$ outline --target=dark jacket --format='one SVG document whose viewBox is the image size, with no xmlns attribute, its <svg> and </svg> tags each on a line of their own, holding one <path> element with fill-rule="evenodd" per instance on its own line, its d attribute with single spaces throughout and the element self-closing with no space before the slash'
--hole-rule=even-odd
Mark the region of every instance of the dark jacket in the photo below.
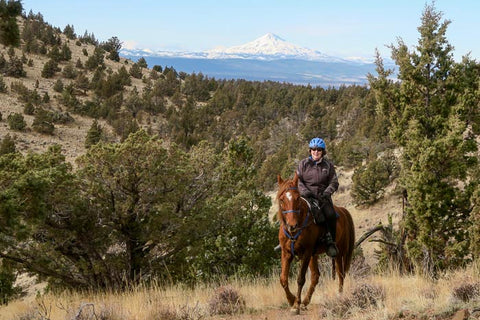
<svg viewBox="0 0 480 320">
<path fill-rule="evenodd" d="M 307 198 L 310 197 L 314 197 L 318 199 L 323 193 L 330 195 L 337 190 L 339 185 L 334 166 L 331 162 L 324 158 L 317 162 L 315 162 L 310 156 L 300 161 L 297 172 L 299 179 L 299 190 L 302 196 Z"/>
</svg>

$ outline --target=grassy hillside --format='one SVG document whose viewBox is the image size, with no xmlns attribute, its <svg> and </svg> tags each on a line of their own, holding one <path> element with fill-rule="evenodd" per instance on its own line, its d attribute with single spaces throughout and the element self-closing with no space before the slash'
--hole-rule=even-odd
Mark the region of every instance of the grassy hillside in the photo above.
<svg viewBox="0 0 480 320">
<path fill-rule="evenodd" d="M 53 78 L 45 78 L 41 76 L 42 70 L 49 58 L 45 55 L 26 53 L 18 48 L 14 48 L 15 57 L 24 57 L 29 61 L 33 61 L 32 65 L 24 64 L 25 77 L 3 77 L 5 84 L 8 89 L 6 93 L 0 93 L 0 110 L 3 119 L 0 128 L 0 134 L 2 138 L 7 134 L 14 136 L 18 150 L 24 152 L 38 152 L 45 151 L 49 145 L 59 144 L 68 160 L 73 163 L 76 158 L 85 152 L 85 140 L 88 130 L 93 122 L 93 118 L 75 114 L 59 101 L 61 93 L 54 90 L 54 85 L 58 79 L 66 85 L 73 83 L 75 79 L 67 79 L 60 71 Z M 66 124 L 56 124 L 52 135 L 40 134 L 31 129 L 34 116 L 24 114 L 25 104 L 11 88 L 13 83 L 21 82 L 28 90 L 35 91 L 41 96 L 47 93 L 51 98 L 50 102 L 43 105 L 47 110 L 67 113 L 74 118 L 73 122 Z M 63 69 L 66 65 L 74 64 L 78 59 L 84 64 L 94 51 L 95 46 L 91 44 L 76 45 L 74 40 L 68 40 L 64 35 L 59 34 L 62 43 L 66 43 L 72 52 L 71 61 L 60 63 L 59 67 Z M 28 128 L 23 131 L 15 131 L 10 129 L 6 120 L 8 115 L 14 113 L 23 114 Z M 122 58 L 119 62 L 106 59 L 105 64 L 107 69 L 116 71 L 122 67 L 133 63 Z M 105 129 L 110 139 L 114 141 L 119 139 L 105 120 L 99 119 L 100 123 Z M 132 85 L 124 89 L 128 92 L 136 87 L 140 92 L 145 85 L 141 80 L 132 77 Z M 85 101 L 93 97 L 92 91 L 88 90 L 86 95 L 78 95 L 79 101 Z M 11 48 L 0 45 L 0 54 L 8 59 L 8 53 Z M 89 78 L 93 77 L 94 70 L 80 69 Z M 26 21 L 21 18 L 20 27 Z M 84 55 L 83 50 L 87 52 L 89 56 Z M 147 73 L 147 69 L 142 72 Z"/>
</svg>

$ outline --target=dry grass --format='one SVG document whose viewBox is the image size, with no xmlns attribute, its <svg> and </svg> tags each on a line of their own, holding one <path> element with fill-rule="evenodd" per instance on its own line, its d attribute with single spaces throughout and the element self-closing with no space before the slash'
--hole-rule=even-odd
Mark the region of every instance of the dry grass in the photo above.
<svg viewBox="0 0 480 320">
<path fill-rule="evenodd" d="M 182 286 L 168 286 L 138 287 L 126 292 L 97 294 L 81 293 L 46 294 L 38 296 L 32 296 L 13 302 L 6 306 L 0 307 L 0 320 L 16 320 L 48 319 L 52 320 L 77 319 L 81 320 L 92 319 L 119 320 L 138 320 L 161 319 L 169 320 L 220 319 L 292 319 L 283 291 L 276 276 L 266 280 L 235 280 L 221 285 L 222 289 L 228 288 L 228 297 L 238 298 L 242 307 L 234 310 L 233 315 L 219 315 L 211 309 L 212 301 L 218 301 L 219 292 L 218 285 L 200 285 L 193 289 Z M 403 318 L 412 319 L 444 319 L 450 317 L 457 309 L 466 308 L 472 310 L 480 305 L 480 296 L 478 292 L 480 280 L 480 266 L 472 266 L 464 270 L 449 272 L 435 282 L 416 275 L 402 276 L 395 272 L 384 275 L 372 275 L 358 279 L 349 276 L 346 281 L 345 292 L 341 295 L 337 294 L 337 283 L 324 276 L 313 297 L 312 304 L 295 319 L 399 319 Z M 295 281 L 291 281 L 292 288 L 296 287 Z"/>
</svg>

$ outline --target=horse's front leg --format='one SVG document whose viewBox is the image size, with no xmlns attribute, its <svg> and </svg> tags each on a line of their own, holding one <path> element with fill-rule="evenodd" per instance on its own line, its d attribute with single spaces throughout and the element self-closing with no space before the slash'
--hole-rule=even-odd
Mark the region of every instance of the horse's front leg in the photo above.
<svg viewBox="0 0 480 320">
<path fill-rule="evenodd" d="M 319 281 L 319 276 L 320 276 L 319 272 L 318 259 L 318 255 L 314 255 L 310 258 L 309 267 L 309 268 L 311 272 L 311 281 L 309 289 L 302 303 L 305 307 L 306 306 L 310 303 L 315 288 Z"/>
<path fill-rule="evenodd" d="M 311 254 L 305 254 L 302 258 L 301 262 L 301 266 L 298 274 L 297 281 L 297 293 L 295 303 L 291 310 L 293 312 L 297 314 L 301 313 L 300 312 L 301 302 L 301 294 L 305 281 L 306 273 L 308 266 L 310 260 Z"/>
<path fill-rule="evenodd" d="M 280 282 L 285 291 L 287 299 L 291 307 L 293 305 L 295 301 L 295 297 L 291 292 L 289 288 L 288 278 L 289 274 L 290 266 L 293 259 L 293 256 L 289 253 L 283 250 L 282 249 L 281 264 L 281 271 Z"/>
</svg>

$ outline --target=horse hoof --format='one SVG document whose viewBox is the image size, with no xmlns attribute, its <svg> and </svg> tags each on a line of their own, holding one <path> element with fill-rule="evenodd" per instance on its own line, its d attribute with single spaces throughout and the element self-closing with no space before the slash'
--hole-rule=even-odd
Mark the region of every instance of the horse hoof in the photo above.
<svg viewBox="0 0 480 320">
<path fill-rule="evenodd" d="M 294 315 L 299 315 L 300 313 L 300 308 L 296 307 L 294 307 L 290 309 L 291 314 Z"/>
<path fill-rule="evenodd" d="M 303 303 L 300 305 L 300 309 L 303 311 L 306 311 L 307 309 L 307 305 Z"/>
</svg>

